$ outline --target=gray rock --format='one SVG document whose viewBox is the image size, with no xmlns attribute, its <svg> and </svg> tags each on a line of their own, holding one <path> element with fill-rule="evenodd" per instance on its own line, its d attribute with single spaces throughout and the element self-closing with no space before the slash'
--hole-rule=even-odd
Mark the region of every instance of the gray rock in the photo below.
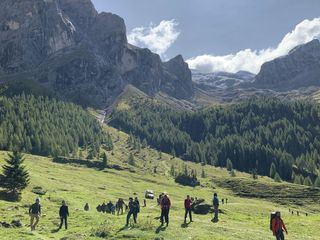
<svg viewBox="0 0 320 240">
<path fill-rule="evenodd" d="M 5 228 L 10 228 L 11 226 L 9 223 L 5 222 L 0 222 L 0 225 Z"/>
<path fill-rule="evenodd" d="M 193 89 L 190 70 L 180 55 L 166 63 L 162 63 L 160 57 L 147 49 L 142 49 L 128 44 L 126 34 L 126 27 L 123 19 L 115 14 L 97 12 L 90 0 L 43 0 L 23 1 L 1 0 L 0 5 L 0 82 L 9 81 L 34 81 L 54 96 L 81 104 L 97 107 L 105 107 L 112 102 L 122 91 L 126 85 L 131 84 L 148 94 L 152 95 L 162 90 L 173 97 L 190 99 L 193 95 Z"/>
<path fill-rule="evenodd" d="M 316 39 L 304 44 L 296 47 L 290 51 L 288 55 L 278 58 L 272 61 L 266 63 L 262 65 L 261 70 L 255 79 L 255 84 L 259 87 L 265 87 L 274 89 L 285 90 L 295 89 L 297 88 L 309 86 L 320 86 L 320 41 Z"/>
</svg>

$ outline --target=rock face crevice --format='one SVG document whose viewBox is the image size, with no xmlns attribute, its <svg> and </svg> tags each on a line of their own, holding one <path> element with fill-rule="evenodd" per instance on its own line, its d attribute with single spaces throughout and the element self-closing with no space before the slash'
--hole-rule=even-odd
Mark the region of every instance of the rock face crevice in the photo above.
<svg viewBox="0 0 320 240">
<path fill-rule="evenodd" d="M 85 105 L 91 105 L 97 107 L 104 107 L 111 103 L 127 84 L 131 84 L 150 95 L 163 91 L 174 97 L 188 99 L 192 98 L 194 93 L 192 85 L 191 72 L 181 56 L 175 58 L 167 62 L 163 63 L 158 55 L 147 49 L 142 49 L 131 45 L 127 42 L 126 27 L 123 18 L 111 13 L 98 13 L 90 0 L 1 0 L 0 5 L 0 82 L 19 80 L 23 81 L 25 77 L 34 80 L 54 92 L 55 95 L 61 98 Z"/>
<path fill-rule="evenodd" d="M 255 79 L 255 84 L 260 87 L 265 87 L 270 88 L 287 90 L 294 89 L 301 87 L 310 86 L 320 86 L 320 44 L 319 40 L 315 39 L 305 44 L 300 45 L 291 50 L 287 55 L 273 60 L 262 65 L 261 70 Z"/>
</svg>

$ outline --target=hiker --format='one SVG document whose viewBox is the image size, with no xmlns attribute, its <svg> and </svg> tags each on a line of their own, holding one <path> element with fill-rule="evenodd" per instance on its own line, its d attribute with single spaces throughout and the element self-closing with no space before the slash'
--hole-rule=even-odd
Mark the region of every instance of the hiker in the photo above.
<svg viewBox="0 0 320 240">
<path fill-rule="evenodd" d="M 109 201 L 106 207 L 106 212 L 109 213 L 115 214 L 115 208 L 114 204 L 110 201 Z"/>
<path fill-rule="evenodd" d="M 192 200 L 191 200 L 189 195 L 187 195 L 187 197 L 184 202 L 185 212 L 184 222 L 186 225 L 186 220 L 188 213 L 189 215 L 190 222 L 194 222 L 192 220 L 192 211 L 191 213 Z"/>
<path fill-rule="evenodd" d="M 146 206 L 147 202 L 145 198 L 144 201 L 144 207 L 148 206 L 147 205 Z"/>
<path fill-rule="evenodd" d="M 217 194 L 218 193 L 214 193 L 213 199 L 214 213 L 214 218 L 211 220 L 214 222 L 218 222 L 219 206 L 219 200 Z"/>
<path fill-rule="evenodd" d="M 121 209 L 121 216 L 123 214 L 124 206 L 125 204 L 122 198 L 119 198 L 116 204 L 117 214 L 118 216 Z"/>
<path fill-rule="evenodd" d="M 164 218 L 167 226 L 168 226 L 169 222 L 169 211 L 171 207 L 171 202 L 169 198 L 168 194 L 164 194 L 162 198 L 161 199 L 160 203 L 161 211 L 161 215 L 160 219 L 161 221 L 161 225 L 165 224 L 164 223 Z"/>
<path fill-rule="evenodd" d="M 225 201 L 227 205 L 228 202 L 228 198 L 226 198 L 226 200 Z"/>
<path fill-rule="evenodd" d="M 60 207 L 59 214 L 61 222 L 60 221 L 59 231 L 62 227 L 64 221 L 65 224 L 65 229 L 67 229 L 67 218 L 69 215 L 68 207 L 64 199 L 62 202 L 62 206 Z"/>
<path fill-rule="evenodd" d="M 99 204 L 96 208 L 97 211 L 100 212 L 101 212 L 101 205 Z"/>
<path fill-rule="evenodd" d="M 158 205 L 160 205 L 160 203 L 164 195 L 164 193 L 161 193 L 159 196 L 159 198 L 157 200 Z"/>
<path fill-rule="evenodd" d="M 40 198 L 36 198 L 36 202 L 30 206 L 29 210 L 29 214 L 31 218 L 30 219 L 30 223 L 31 231 L 35 230 L 36 227 L 39 221 L 39 219 L 41 215 L 41 211 Z M 34 220 L 34 219 L 36 219 L 35 223 Z"/>
<path fill-rule="evenodd" d="M 101 206 L 101 210 L 104 214 L 106 212 L 106 208 L 107 206 L 104 201 L 103 204 Z"/>
<path fill-rule="evenodd" d="M 284 237 L 283 231 L 285 231 L 287 235 L 288 233 L 285 224 L 284 225 L 282 218 L 281 220 L 281 215 L 279 211 L 277 211 L 274 218 L 272 220 L 272 227 L 273 235 L 276 236 L 276 240 L 282 240 L 286 239 Z"/>
<path fill-rule="evenodd" d="M 299 216 L 300 215 L 298 210 L 297 212 L 297 216 Z"/>
<path fill-rule="evenodd" d="M 87 202 L 84 207 L 84 211 L 89 211 L 89 204 Z"/>
<path fill-rule="evenodd" d="M 224 204 L 224 199 L 221 200 L 222 204 Z"/>
<path fill-rule="evenodd" d="M 132 214 L 133 216 L 134 223 L 136 223 L 137 211 L 137 207 L 136 203 L 137 204 L 133 199 L 131 196 L 129 199 L 129 201 L 128 205 L 129 211 L 127 215 L 126 227 L 127 226 L 129 225 L 129 221 Z"/>
</svg>

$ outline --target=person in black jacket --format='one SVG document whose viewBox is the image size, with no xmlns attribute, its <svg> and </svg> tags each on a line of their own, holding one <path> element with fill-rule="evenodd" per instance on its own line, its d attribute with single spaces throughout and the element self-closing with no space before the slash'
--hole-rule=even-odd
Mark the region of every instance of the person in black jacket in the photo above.
<svg viewBox="0 0 320 240">
<path fill-rule="evenodd" d="M 66 204 L 65 200 L 62 201 L 62 206 L 60 207 L 59 214 L 61 222 L 60 221 L 59 231 L 62 227 L 64 221 L 65 224 L 65 229 L 67 229 L 67 218 L 69 215 L 68 206 Z"/>
<path fill-rule="evenodd" d="M 35 203 L 30 206 L 29 210 L 29 214 L 31 219 L 30 218 L 30 223 L 31 231 L 35 230 L 36 227 L 39 221 L 39 219 L 41 215 L 41 211 L 40 198 L 37 198 Z M 36 219 L 35 223 L 34 224 L 34 219 Z"/>
<path fill-rule="evenodd" d="M 131 196 L 129 199 L 128 208 L 129 206 L 129 211 L 127 215 L 126 227 L 127 226 L 129 225 L 129 221 L 132 214 L 133 216 L 134 223 L 137 223 L 137 220 L 136 222 L 138 208 L 136 200 L 135 202 Z"/>
</svg>

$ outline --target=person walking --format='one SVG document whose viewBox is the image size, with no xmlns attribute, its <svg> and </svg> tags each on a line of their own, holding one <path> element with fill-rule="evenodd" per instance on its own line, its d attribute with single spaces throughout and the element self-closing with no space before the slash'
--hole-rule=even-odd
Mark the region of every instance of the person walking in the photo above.
<svg viewBox="0 0 320 240">
<path fill-rule="evenodd" d="M 187 215 L 189 214 L 189 216 L 190 222 L 194 222 L 192 220 L 192 211 L 191 213 L 192 200 L 191 200 L 189 195 L 187 195 L 187 197 L 184 202 L 185 212 L 184 223 L 186 224 Z"/>
<path fill-rule="evenodd" d="M 122 198 L 119 198 L 116 204 L 117 214 L 118 216 L 121 210 L 121 215 L 123 214 L 125 202 L 124 201 Z"/>
<path fill-rule="evenodd" d="M 213 222 L 217 222 L 219 221 L 218 217 L 219 211 L 219 201 L 217 193 L 214 193 L 213 199 L 214 213 L 214 218 L 212 220 Z"/>
<path fill-rule="evenodd" d="M 129 221 L 131 217 L 132 214 L 133 216 L 134 223 L 137 223 L 136 219 L 137 215 L 137 208 L 136 203 L 131 196 L 129 199 L 129 201 L 128 205 L 129 211 L 127 215 L 126 224 L 127 227 L 129 225 Z"/>
<path fill-rule="evenodd" d="M 169 223 L 169 213 L 171 206 L 171 202 L 169 198 L 168 194 L 164 194 L 160 201 L 161 215 L 160 219 L 161 221 L 161 225 L 163 225 L 165 220 L 167 227 Z"/>
<path fill-rule="evenodd" d="M 30 219 L 30 223 L 31 231 L 33 231 L 35 230 L 37 225 L 39 221 L 39 219 L 41 215 L 41 211 L 40 198 L 36 198 L 36 199 L 35 203 L 30 206 L 29 211 Z M 33 221 L 36 220 L 35 222 Z"/>
<path fill-rule="evenodd" d="M 59 214 L 60 218 L 60 222 L 59 231 L 62 227 L 63 223 L 65 224 L 65 227 L 66 231 L 68 227 L 67 220 L 68 216 L 69 218 L 69 213 L 67 204 L 66 203 L 64 199 L 62 202 L 62 206 L 60 207 Z"/>
<path fill-rule="evenodd" d="M 288 235 L 288 232 L 284 223 L 282 219 L 281 220 L 281 215 L 279 211 L 278 212 L 277 210 L 276 215 L 272 220 L 272 228 L 273 234 L 276 238 L 276 240 L 284 240 L 285 238 L 283 232 L 284 230 Z"/>
<path fill-rule="evenodd" d="M 140 203 L 137 197 L 135 197 L 135 201 L 134 199 L 136 210 L 135 208 L 135 212 L 134 212 L 136 220 L 137 220 L 138 213 L 140 212 Z"/>
</svg>

